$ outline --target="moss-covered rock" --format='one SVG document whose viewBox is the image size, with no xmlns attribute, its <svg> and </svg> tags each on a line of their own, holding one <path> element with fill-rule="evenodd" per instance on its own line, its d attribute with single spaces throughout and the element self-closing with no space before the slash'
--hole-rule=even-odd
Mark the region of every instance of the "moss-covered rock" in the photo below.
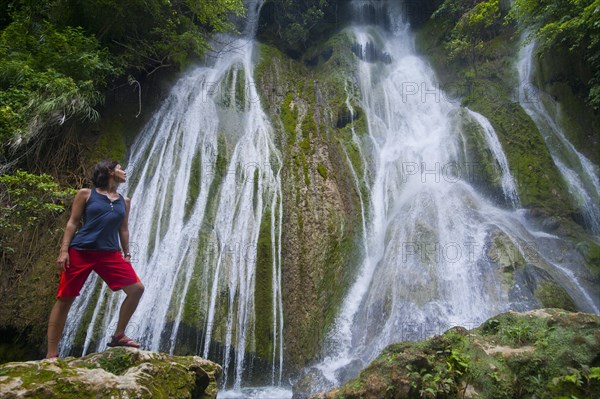
<svg viewBox="0 0 600 399">
<path fill-rule="evenodd" d="M 525 266 L 525 260 L 523 255 L 507 235 L 499 230 L 496 230 L 491 234 L 489 247 L 487 249 L 487 258 L 498 266 L 502 282 L 507 289 L 513 286 L 515 282 L 514 274 L 517 269 Z"/>
<path fill-rule="evenodd" d="M 572 299 L 563 288 L 555 283 L 546 281 L 539 284 L 535 292 L 536 297 L 544 307 L 559 308 L 569 310 L 576 310 L 576 307 Z"/>
<path fill-rule="evenodd" d="M 260 60 L 255 70 L 255 77 L 263 105 L 272 120 L 283 157 L 282 175 L 283 207 L 282 246 L 285 250 L 283 254 L 282 271 L 285 357 L 289 372 L 298 371 L 319 352 L 321 343 L 336 315 L 353 275 L 358 260 L 356 240 L 360 227 L 359 197 L 345 154 L 350 122 L 357 123 L 361 118 L 357 113 L 353 121 L 345 121 L 348 112 L 345 89 L 348 71 L 352 69 L 351 41 L 343 31 L 307 50 L 304 62 L 292 60 L 274 48 L 264 45 L 260 46 Z M 258 305 L 265 307 L 271 303 L 271 298 L 257 292 Z M 266 344 L 256 348 L 260 352 L 269 352 L 271 348 Z M 265 279 L 269 278 L 266 268 L 261 268 L 260 273 Z M 260 246 L 259 255 L 265 250 Z"/>
<path fill-rule="evenodd" d="M 442 398 L 551 398 L 562 397 L 595 398 L 600 389 L 600 316 L 582 313 L 573 313 L 555 309 L 543 309 L 524 313 L 507 312 L 488 320 L 476 329 L 468 331 L 461 327 L 456 327 L 439 336 L 420 342 L 404 342 L 391 345 L 356 378 L 343 386 L 329 392 L 315 395 L 314 399 Z"/>
<path fill-rule="evenodd" d="M 48 398 L 75 399 L 96 397 L 117 398 L 187 398 L 202 399 L 217 398 L 217 382 L 222 370 L 219 365 L 196 356 L 182 357 L 144 351 L 128 348 L 114 348 L 101 353 L 96 353 L 80 358 L 71 358 L 0 364 L 0 398 Z"/>
<path fill-rule="evenodd" d="M 595 242 L 591 240 L 581 241 L 577 246 L 577 248 L 583 256 L 586 262 L 588 267 L 591 271 L 595 277 L 600 278 L 600 246 Z"/>
</svg>

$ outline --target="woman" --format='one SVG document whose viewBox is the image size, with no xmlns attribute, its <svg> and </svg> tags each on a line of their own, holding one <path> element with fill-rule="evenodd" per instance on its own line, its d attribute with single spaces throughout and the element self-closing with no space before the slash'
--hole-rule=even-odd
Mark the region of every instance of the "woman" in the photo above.
<svg viewBox="0 0 600 399">
<path fill-rule="evenodd" d="M 56 301 L 49 318 L 47 359 L 58 357 L 58 346 L 71 305 L 80 292 L 89 274 L 94 271 L 104 280 L 113 291 L 122 289 L 127 295 L 121 306 L 117 326 L 109 346 L 120 346 L 139 347 L 138 343 L 125 335 L 125 329 L 139 302 L 145 288 L 130 263 L 128 219 L 131 199 L 121 196 L 117 191 L 118 185 L 126 181 L 126 173 L 117 162 L 104 160 L 95 165 L 92 177 L 94 188 L 79 190 L 74 199 L 71 214 L 66 226 L 57 262 L 57 266 L 62 270 Z M 83 226 L 77 231 L 82 216 L 84 220 Z"/>
</svg>

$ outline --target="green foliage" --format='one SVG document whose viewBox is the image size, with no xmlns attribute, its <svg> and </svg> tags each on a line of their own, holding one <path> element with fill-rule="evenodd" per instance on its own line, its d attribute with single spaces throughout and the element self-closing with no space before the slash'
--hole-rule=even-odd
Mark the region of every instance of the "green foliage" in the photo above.
<svg viewBox="0 0 600 399">
<path fill-rule="evenodd" d="M 449 23 L 452 23 L 460 18 L 463 14 L 469 10 L 476 4 L 478 0 L 445 0 L 436 11 L 432 14 L 432 18 L 439 19 L 443 20 Z"/>
<path fill-rule="evenodd" d="M 566 374 L 553 378 L 550 384 L 548 384 L 550 392 L 561 397 L 568 397 L 565 395 L 572 395 L 569 397 L 578 397 L 593 398 L 600 390 L 600 367 L 593 367 L 583 366 L 581 370 L 569 367 L 566 371 L 570 374 Z"/>
<path fill-rule="evenodd" d="M 2 216 L 0 223 L 0 229 L 20 230 L 27 226 L 32 226 L 45 221 L 59 213 L 63 212 L 65 200 L 69 199 L 75 194 L 75 190 L 71 189 L 61 190 L 53 178 L 47 174 L 37 175 L 28 173 L 24 171 L 17 171 L 13 174 L 0 175 L 0 209 Z"/>
<path fill-rule="evenodd" d="M 600 6 L 597 0 L 515 0 L 510 17 L 518 21 L 520 27 L 528 36 L 529 40 L 538 39 L 544 50 L 556 46 L 561 46 L 567 48 L 574 54 L 582 55 L 593 71 L 593 76 L 589 81 L 589 93 L 588 100 L 592 106 L 600 106 Z"/>
<path fill-rule="evenodd" d="M 62 125 L 70 119 L 96 120 L 99 116 L 97 107 L 103 103 L 105 91 L 128 75 L 148 75 L 161 68 L 185 66 L 191 58 L 204 55 L 208 48 L 208 39 L 212 33 L 234 30 L 229 14 L 242 15 L 244 11 L 242 0 L 197 1 L 189 0 L 137 0 L 125 2 L 114 0 L 46 0 L 40 1 L 16 0 L 7 5 L 8 16 L 0 36 L 0 145 L 10 144 L 17 147 L 39 137 L 50 128 Z"/>
<path fill-rule="evenodd" d="M 418 391 L 419 397 L 424 398 L 448 397 L 455 387 L 455 383 L 450 373 L 445 370 L 439 370 L 439 372 L 422 368 L 417 370 L 411 365 L 407 365 L 406 368 L 408 372 L 407 376 L 410 382 L 412 388 Z"/>
<path fill-rule="evenodd" d="M 281 107 L 282 112 L 281 117 L 286 132 L 289 136 L 288 145 L 293 146 L 296 141 L 296 129 L 298 114 L 298 108 L 294 101 L 294 94 L 290 91 L 286 96 Z"/>
<path fill-rule="evenodd" d="M 273 342 L 276 331 L 273 331 L 273 300 L 274 302 L 272 285 L 273 277 L 273 258 L 274 244 L 271 239 L 271 211 L 267 210 L 262 217 L 256 251 L 256 275 L 254 296 L 256 313 L 257 317 L 255 323 L 255 348 L 257 356 L 264 360 L 268 360 L 273 354 Z"/>
<path fill-rule="evenodd" d="M 110 159 L 120 161 L 126 159 L 126 145 L 124 137 L 122 133 L 122 129 L 119 125 L 113 129 L 107 129 L 101 134 L 96 143 L 92 152 L 89 157 L 91 162 L 94 163 L 98 162 L 104 159 Z"/>
<path fill-rule="evenodd" d="M 544 326 L 539 325 L 534 322 L 519 318 L 509 323 L 503 323 L 498 332 L 498 336 L 501 340 L 501 341 L 511 345 L 522 345 L 535 342 L 538 335 Z"/>
<path fill-rule="evenodd" d="M 62 124 L 72 117 L 94 120 L 98 119 L 98 111 L 94 108 L 104 100 L 101 91 L 105 88 L 107 79 L 116 74 L 117 70 L 108 60 L 108 53 L 100 48 L 98 41 L 94 37 L 86 36 L 81 28 L 68 28 L 60 29 L 48 22 L 34 26 L 27 24 L 23 17 L 7 27 L 0 35 L 0 143 L 19 144 L 37 136 L 43 129 Z"/>
<path fill-rule="evenodd" d="M 121 375 L 131 367 L 134 363 L 136 359 L 134 359 L 133 355 L 129 352 L 121 350 L 110 351 L 110 354 L 104 357 L 99 357 L 98 361 L 98 365 L 105 370 L 113 374 L 117 375 Z M 97 368 L 97 365 L 91 364 L 87 367 L 92 369 Z"/>
<path fill-rule="evenodd" d="M 469 355 L 462 352 L 467 342 L 461 331 L 455 331 L 451 330 L 446 333 L 444 338 L 439 339 L 434 338 L 432 343 L 437 341 L 439 345 L 445 346 L 445 349 L 436 351 L 434 355 L 430 355 L 426 357 L 426 361 L 419 361 L 426 367 L 418 367 L 414 364 L 409 364 L 405 366 L 408 379 L 412 388 L 416 390 L 421 398 L 454 397 L 461 379 L 465 379 L 470 371 L 471 365 L 471 360 Z M 438 345 L 434 343 L 430 348 L 431 349 Z"/>
<path fill-rule="evenodd" d="M 8 259 L 9 255 L 15 253 L 20 254 L 18 249 L 23 245 L 23 241 L 26 236 L 25 232 L 40 226 L 51 225 L 52 219 L 65 210 L 64 205 L 66 201 L 75 195 L 75 190 L 70 189 L 62 190 L 51 176 L 43 174 L 39 175 L 32 174 L 22 171 L 17 171 L 13 174 L 0 175 L 0 254 L 3 261 Z"/>
<path fill-rule="evenodd" d="M 600 368 L 597 364 L 597 355 L 600 348 L 600 317 L 591 314 L 566 312 L 554 309 L 546 309 L 537 313 L 522 314 L 510 312 L 499 315 L 483 323 L 481 327 L 470 331 L 452 329 L 441 335 L 419 342 L 404 342 L 391 345 L 354 380 L 339 389 L 337 397 L 355 398 L 368 397 L 454 398 L 469 397 L 496 399 L 523 398 L 553 399 L 558 398 L 596 398 L 600 388 Z M 390 390 L 407 393 L 403 395 L 385 395 Z M 508 342 L 512 348 L 504 347 Z"/>
<path fill-rule="evenodd" d="M 450 18 L 450 20 L 458 20 L 451 32 L 451 39 L 448 41 L 447 46 L 451 58 L 455 58 L 469 60 L 471 64 L 475 67 L 478 57 L 481 56 L 485 43 L 497 35 L 502 24 L 502 14 L 499 5 L 499 0 L 494 0 L 463 2 L 458 2 L 455 0 L 446 0 L 438 10 L 433 14 L 433 18 Z"/>
<path fill-rule="evenodd" d="M 241 0 L 200 1 L 186 0 L 165 1 L 161 0 L 138 0 L 125 3 L 117 0 L 96 0 L 83 2 L 69 2 L 75 16 L 73 23 L 81 23 L 88 32 L 98 35 L 116 57 L 119 64 L 125 67 L 151 73 L 157 69 L 171 66 L 184 67 L 190 57 L 203 55 L 208 48 L 209 34 L 234 30 L 234 26 L 228 19 L 230 14 L 242 15 L 244 11 Z"/>
<path fill-rule="evenodd" d="M 456 348 L 451 348 L 453 349 L 446 351 L 449 352 L 449 355 L 446 362 L 449 371 L 457 373 L 458 375 L 462 375 L 466 373 L 469 369 L 470 360 L 469 356 L 464 354 Z"/>
</svg>

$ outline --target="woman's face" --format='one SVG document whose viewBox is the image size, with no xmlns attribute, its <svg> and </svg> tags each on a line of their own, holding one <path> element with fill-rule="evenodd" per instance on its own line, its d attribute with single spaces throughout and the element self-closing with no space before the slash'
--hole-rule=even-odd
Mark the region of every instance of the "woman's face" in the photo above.
<svg viewBox="0 0 600 399">
<path fill-rule="evenodd" d="M 120 164 L 117 164 L 112 174 L 115 181 L 115 182 L 120 183 L 124 183 L 126 180 L 127 175 L 126 174 L 125 170 L 123 170 Z"/>
</svg>

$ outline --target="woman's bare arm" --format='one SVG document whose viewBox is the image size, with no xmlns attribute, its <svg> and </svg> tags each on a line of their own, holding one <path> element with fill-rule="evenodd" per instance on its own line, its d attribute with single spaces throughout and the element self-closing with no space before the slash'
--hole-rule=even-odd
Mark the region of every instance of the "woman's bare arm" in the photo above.
<svg viewBox="0 0 600 399">
<path fill-rule="evenodd" d="M 86 203 L 90 195 L 91 191 L 90 189 L 80 189 L 76 195 L 73 202 L 70 216 L 64 231 L 63 237 L 61 243 L 59 255 L 57 261 L 58 267 L 65 271 L 70 265 L 69 260 L 68 249 L 71 241 L 79 225 L 84 212 Z"/>
<path fill-rule="evenodd" d="M 128 222 L 130 207 L 130 199 L 127 197 L 125 197 L 125 216 L 119 230 L 119 234 L 122 250 L 126 257 L 130 253 L 129 240 L 129 235 Z"/>
</svg>

